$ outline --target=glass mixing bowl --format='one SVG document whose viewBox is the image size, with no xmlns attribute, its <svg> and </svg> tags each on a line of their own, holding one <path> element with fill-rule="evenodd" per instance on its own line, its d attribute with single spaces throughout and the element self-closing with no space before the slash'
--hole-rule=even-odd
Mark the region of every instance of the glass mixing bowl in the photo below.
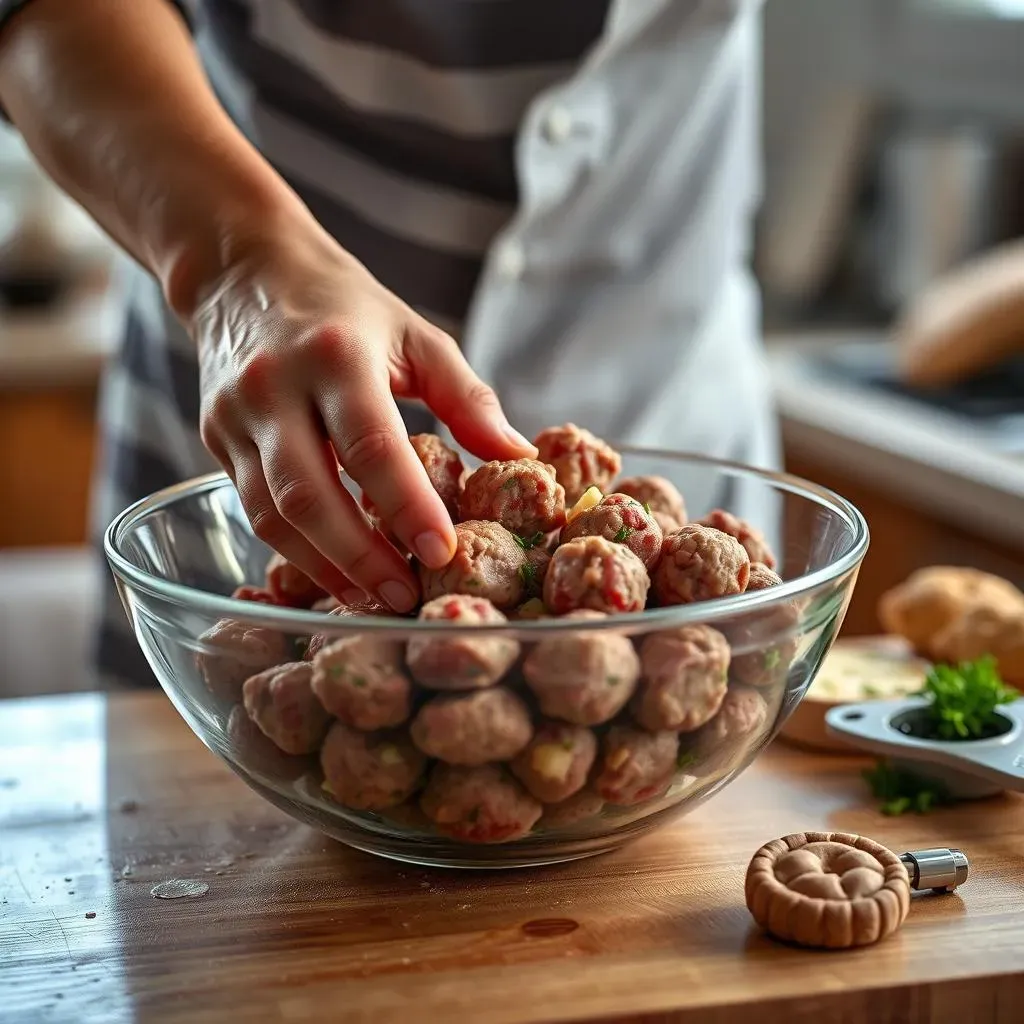
<svg viewBox="0 0 1024 1024">
<path fill-rule="evenodd" d="M 259 793 L 291 815 L 360 850 L 414 863 L 456 867 L 518 867 L 558 862 L 611 850 L 681 815 L 712 796 L 745 769 L 773 737 L 808 688 L 840 628 L 868 543 L 868 529 L 861 513 L 843 498 L 804 480 L 695 456 L 624 448 L 622 475 L 661 474 L 685 495 L 692 520 L 719 506 L 759 525 L 776 553 L 782 585 L 725 598 L 588 621 L 545 619 L 495 626 L 461 626 L 396 617 L 354 619 L 234 600 L 229 595 L 242 583 L 260 584 L 270 552 L 254 535 L 231 482 L 219 473 L 166 489 L 126 509 L 107 529 L 105 551 L 140 645 L 165 692 L 196 735 Z M 425 761 L 409 741 L 408 724 L 385 737 L 350 733 L 333 755 L 353 758 L 367 785 L 353 798 L 325 786 L 318 756 L 286 755 L 254 725 L 241 703 L 241 681 L 254 670 L 231 660 L 209 635 L 225 619 L 256 629 L 278 661 L 297 661 L 313 635 L 332 641 L 358 635 L 404 645 L 504 639 L 518 650 L 501 684 L 538 727 L 544 705 L 551 742 L 536 744 L 532 768 L 557 784 L 587 769 L 573 759 L 582 747 L 598 751 L 584 787 L 567 800 L 543 805 L 527 795 L 506 763 L 471 770 Z M 640 696 L 608 695 L 624 682 L 617 676 L 595 677 L 613 647 L 621 664 L 653 647 L 661 676 L 683 669 L 679 630 L 701 624 L 718 632 L 730 645 L 728 671 L 704 676 L 690 688 L 698 720 L 716 706 L 714 716 L 690 731 L 647 733 L 634 719 Z M 573 698 L 588 702 L 588 729 L 552 725 L 552 699 L 537 688 L 537 673 L 569 698 L 567 717 L 575 717 Z M 378 806 L 392 801 L 383 773 L 418 774 L 417 791 L 396 806 Z M 414 691 L 413 716 L 433 693 Z M 369 791 L 376 809 L 358 809 L 341 802 L 364 803 Z M 592 725 L 612 709 L 615 718 Z"/>
</svg>

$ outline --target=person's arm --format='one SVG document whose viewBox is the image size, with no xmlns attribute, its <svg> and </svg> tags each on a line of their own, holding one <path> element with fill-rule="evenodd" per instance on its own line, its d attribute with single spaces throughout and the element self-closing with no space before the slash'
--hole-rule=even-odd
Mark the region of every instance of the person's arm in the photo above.
<svg viewBox="0 0 1024 1024">
<path fill-rule="evenodd" d="M 406 437 L 394 396 L 422 398 L 466 446 L 484 458 L 516 458 L 535 451 L 507 425 L 493 392 L 472 373 L 451 338 L 412 312 L 321 230 L 302 203 L 226 116 L 206 80 L 182 17 L 167 0 L 30 0 L 0 30 L 0 102 L 44 169 L 161 282 L 166 298 L 198 343 L 201 372 L 203 440 L 232 476 L 256 533 L 340 597 L 354 584 L 404 611 L 414 603 L 415 580 L 406 562 L 368 523 L 339 482 L 334 456 L 366 492 L 398 538 L 430 566 L 444 565 L 454 548 L 453 526 Z"/>
</svg>

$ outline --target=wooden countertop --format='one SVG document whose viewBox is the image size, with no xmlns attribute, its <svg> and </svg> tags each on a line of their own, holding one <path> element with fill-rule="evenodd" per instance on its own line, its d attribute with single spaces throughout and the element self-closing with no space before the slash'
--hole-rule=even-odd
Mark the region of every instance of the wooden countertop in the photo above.
<svg viewBox="0 0 1024 1024">
<path fill-rule="evenodd" d="M 348 850 L 288 818 L 255 795 L 196 740 L 161 694 L 86 696 L 0 702 L 0 1020 L 95 1022 L 410 1022 L 671 1021 L 677 1024 L 733 1024 L 754 1014 L 760 1022 L 986 1024 L 1019 1022 L 1024 985 L 1024 800 L 1010 796 L 918 817 L 884 819 L 868 803 L 855 759 L 828 759 L 774 747 L 729 788 L 680 822 L 611 855 L 544 870 L 486 873 L 445 872 L 397 865 Z M 972 878 L 956 895 L 916 897 L 903 931 L 877 947 L 844 954 L 787 949 L 759 935 L 743 905 L 742 877 L 751 854 L 767 839 L 811 828 L 865 833 L 898 851 L 957 844 L 971 857 Z M 209 884 L 203 898 L 159 900 L 149 894 L 155 884 L 179 877 Z"/>
</svg>

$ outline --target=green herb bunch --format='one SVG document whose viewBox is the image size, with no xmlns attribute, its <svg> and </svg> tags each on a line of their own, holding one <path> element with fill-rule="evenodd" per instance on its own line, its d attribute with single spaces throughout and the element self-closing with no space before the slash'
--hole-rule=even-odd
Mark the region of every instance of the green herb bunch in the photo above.
<svg viewBox="0 0 1024 1024">
<path fill-rule="evenodd" d="M 981 738 L 991 733 L 998 725 L 997 707 L 1018 699 L 1019 692 L 1003 683 L 994 658 L 987 656 L 973 661 L 963 662 L 958 665 L 936 665 L 928 673 L 921 693 L 930 699 L 928 710 L 931 721 L 931 738 L 946 740 L 967 740 Z"/>
<path fill-rule="evenodd" d="M 951 802 L 948 792 L 939 783 L 924 778 L 906 770 L 896 768 L 883 761 L 864 772 L 864 776 L 875 798 L 881 801 L 880 811 L 885 815 L 898 816 L 911 811 L 921 814 L 927 813 L 934 807 Z"/>
</svg>

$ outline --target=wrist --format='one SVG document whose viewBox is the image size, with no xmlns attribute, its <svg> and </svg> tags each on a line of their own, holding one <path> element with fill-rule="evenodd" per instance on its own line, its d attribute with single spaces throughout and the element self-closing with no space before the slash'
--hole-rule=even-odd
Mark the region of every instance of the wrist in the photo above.
<svg viewBox="0 0 1024 1024">
<path fill-rule="evenodd" d="M 181 321 L 189 327 L 202 306 L 224 286 L 240 267 L 274 246 L 273 239 L 295 234 L 296 222 L 311 216 L 299 199 L 280 178 L 271 172 L 268 179 L 246 182 L 241 188 L 237 183 L 228 184 L 194 211 L 163 258 L 154 261 L 166 301 Z"/>
</svg>

